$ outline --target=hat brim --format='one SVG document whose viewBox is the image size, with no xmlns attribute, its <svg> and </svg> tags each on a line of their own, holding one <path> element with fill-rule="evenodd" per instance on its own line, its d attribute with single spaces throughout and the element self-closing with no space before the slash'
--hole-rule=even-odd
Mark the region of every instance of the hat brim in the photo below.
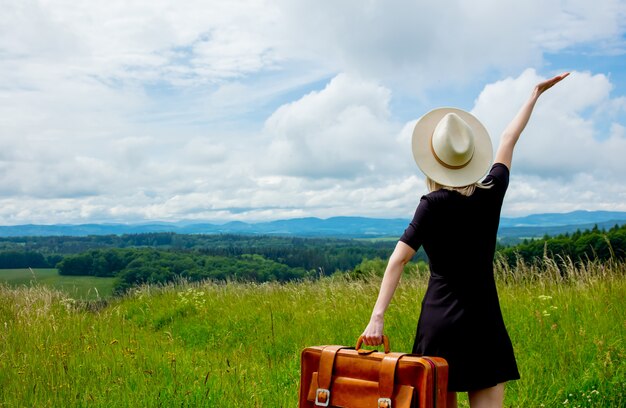
<svg viewBox="0 0 626 408">
<path fill-rule="evenodd" d="M 493 158 L 492 142 L 486 129 L 476 117 L 461 109 L 445 107 L 435 109 L 422 116 L 416 123 L 412 137 L 412 150 L 415 161 L 420 169 L 427 177 L 444 186 L 457 187 L 470 185 L 482 179 L 490 168 Z M 468 164 L 461 169 L 452 169 L 444 166 L 437 160 L 432 151 L 431 144 L 431 139 L 435 128 L 442 118 L 449 113 L 454 113 L 458 115 L 469 125 L 473 132 L 475 149 L 472 157 Z"/>
</svg>

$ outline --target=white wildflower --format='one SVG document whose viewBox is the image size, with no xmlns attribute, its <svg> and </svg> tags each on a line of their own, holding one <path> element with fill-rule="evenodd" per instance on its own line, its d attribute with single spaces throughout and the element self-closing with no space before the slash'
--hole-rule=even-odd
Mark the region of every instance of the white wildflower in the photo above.
<svg viewBox="0 0 626 408">
<path fill-rule="evenodd" d="M 551 300 L 552 298 L 552 296 L 546 295 L 540 295 L 537 297 L 541 300 Z"/>
</svg>

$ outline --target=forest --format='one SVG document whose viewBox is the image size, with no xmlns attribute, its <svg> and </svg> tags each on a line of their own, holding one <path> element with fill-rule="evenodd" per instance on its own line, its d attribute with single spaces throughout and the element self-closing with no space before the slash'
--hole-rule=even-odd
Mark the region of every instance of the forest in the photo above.
<svg viewBox="0 0 626 408">
<path fill-rule="evenodd" d="M 122 293 L 136 285 L 174 282 L 178 279 L 193 281 L 209 279 L 219 281 L 285 282 L 295 280 L 316 278 L 337 273 L 348 273 L 356 277 L 373 272 L 380 274 L 386 260 L 393 250 L 396 239 L 373 240 L 236 235 L 191 235 L 171 233 L 148 233 L 141 234 L 77 237 L 29 237 L 0 239 L 0 268 L 57 268 L 60 275 L 83 275 L 117 277 L 115 292 Z M 616 226 L 607 231 L 596 228 L 589 230 L 539 239 L 527 240 L 516 246 L 498 246 L 496 254 L 512 266 L 521 260 L 527 263 L 539 262 L 546 256 L 559 260 L 577 262 L 593 259 L 626 259 L 626 226 Z M 407 269 L 424 271 L 427 257 L 421 248 Z"/>
<path fill-rule="evenodd" d="M 527 240 L 515 246 L 499 247 L 498 252 L 510 265 L 514 265 L 519 259 L 527 263 L 533 263 L 546 257 L 558 260 L 569 260 L 576 262 L 598 259 L 603 261 L 611 259 L 622 260 L 626 259 L 626 225 L 616 225 L 607 231 L 594 226 L 591 230 L 577 231 L 572 234 L 563 234 L 551 237 L 545 236 L 541 239 Z"/>
</svg>

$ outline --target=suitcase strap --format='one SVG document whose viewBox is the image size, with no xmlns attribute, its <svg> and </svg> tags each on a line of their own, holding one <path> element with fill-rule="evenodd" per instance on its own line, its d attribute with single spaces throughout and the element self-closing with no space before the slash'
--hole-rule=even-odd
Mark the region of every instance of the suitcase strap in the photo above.
<svg viewBox="0 0 626 408">
<path fill-rule="evenodd" d="M 333 368 L 336 355 L 339 350 L 349 348 L 351 347 L 331 345 L 324 347 L 321 354 L 318 372 L 318 387 L 316 391 L 315 406 L 328 407 L 330 402 L 330 392 Z"/>
<path fill-rule="evenodd" d="M 327 346 L 322 350 L 318 372 L 318 387 L 315 393 L 315 406 L 328 407 L 330 402 L 331 385 L 334 362 L 338 351 L 342 349 L 351 348 L 343 346 Z M 395 373 L 398 362 L 406 353 L 386 353 L 382 360 L 379 375 L 379 391 L 378 408 L 392 408 L 392 402 L 391 398 L 393 394 L 395 383 Z"/>
<path fill-rule="evenodd" d="M 378 408 L 391 408 L 391 398 L 393 394 L 395 383 L 395 373 L 398 362 L 406 353 L 388 353 L 382 358 L 379 379 L 379 393 Z"/>
</svg>

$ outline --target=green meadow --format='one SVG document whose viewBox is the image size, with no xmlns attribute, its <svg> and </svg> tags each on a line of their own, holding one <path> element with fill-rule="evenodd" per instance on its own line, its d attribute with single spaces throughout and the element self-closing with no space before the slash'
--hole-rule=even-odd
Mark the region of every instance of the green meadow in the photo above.
<svg viewBox="0 0 626 408">
<path fill-rule="evenodd" d="M 45 286 L 42 274 L 34 284 L 0 285 L 0 407 L 186 407 L 219 405 L 225 407 L 296 407 L 297 403 L 300 349 L 310 345 L 333 344 L 352 345 L 365 326 L 380 284 L 379 277 L 355 280 L 339 276 L 287 284 L 203 283 L 138 288 L 124 297 L 97 301 L 80 301 L 64 292 Z M 520 265 L 514 269 L 498 266 L 497 273 L 502 310 L 515 348 L 522 379 L 507 385 L 506 407 L 626 407 L 626 266 L 622 263 L 589 263 L 579 268 L 571 264 L 564 279 L 554 263 L 547 262 L 541 269 Z M 393 351 L 410 351 L 427 277 L 409 274 L 404 277 L 386 316 L 386 329 Z M 476 356 L 477 365 L 489 355 Z M 467 406 L 467 400 L 461 397 L 460 406 Z"/>
<path fill-rule="evenodd" d="M 42 286 L 58 290 L 75 299 L 90 300 L 101 298 L 107 298 L 111 296 L 113 290 L 114 278 L 87 276 L 63 276 L 58 274 L 57 269 L 0 269 L 0 283 L 5 283 L 12 287 L 25 286 Z"/>
</svg>

